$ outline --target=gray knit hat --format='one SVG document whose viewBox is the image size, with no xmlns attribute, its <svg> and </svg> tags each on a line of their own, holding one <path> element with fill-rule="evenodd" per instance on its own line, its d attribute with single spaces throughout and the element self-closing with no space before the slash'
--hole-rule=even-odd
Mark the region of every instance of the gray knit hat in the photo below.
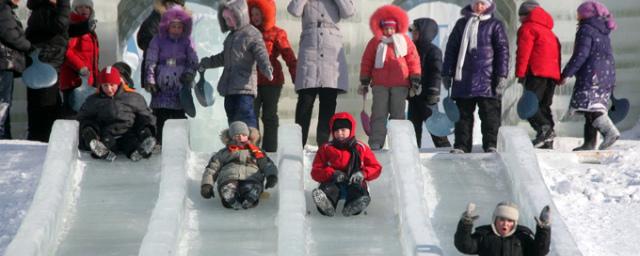
<svg viewBox="0 0 640 256">
<path fill-rule="evenodd" d="M 487 5 L 493 5 L 493 2 L 495 1 L 491 0 L 472 0 L 470 1 L 472 5 L 476 3 L 477 2 L 483 2 Z"/>
<path fill-rule="evenodd" d="M 92 8 L 90 9 L 94 9 L 94 5 L 92 0 L 73 0 L 72 5 L 72 10 L 75 10 L 76 7 L 81 6 L 88 6 Z"/>
<path fill-rule="evenodd" d="M 527 0 L 520 5 L 518 12 L 519 16 L 528 16 L 532 10 L 541 5 L 536 1 L 534 0 Z"/>
<path fill-rule="evenodd" d="M 518 207 L 515 203 L 507 201 L 503 201 L 498 204 L 495 209 L 493 215 L 491 226 L 495 234 L 497 235 L 499 234 L 495 226 L 495 220 L 499 217 L 505 218 L 514 221 L 514 227 L 512 231 L 505 236 L 509 236 L 515 233 L 516 227 L 518 223 L 519 216 L 519 212 Z"/>
<path fill-rule="evenodd" d="M 233 121 L 229 126 L 228 133 L 230 137 L 232 137 L 239 134 L 243 134 L 248 136 L 250 134 L 248 126 L 243 122 L 241 121 Z"/>
</svg>

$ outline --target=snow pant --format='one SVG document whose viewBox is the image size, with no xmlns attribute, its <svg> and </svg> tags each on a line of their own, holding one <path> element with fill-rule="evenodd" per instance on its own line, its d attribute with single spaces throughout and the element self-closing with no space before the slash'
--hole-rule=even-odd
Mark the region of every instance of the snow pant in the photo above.
<svg viewBox="0 0 640 256">
<path fill-rule="evenodd" d="M 298 95 L 298 99 L 295 112 L 295 123 L 301 126 L 302 132 L 302 144 L 305 145 L 307 141 L 309 129 L 314 103 L 317 96 L 319 99 L 319 107 L 318 122 L 316 130 L 316 140 L 318 147 L 329 141 L 330 134 L 329 127 L 329 119 L 335 114 L 337 94 L 338 94 L 339 90 L 334 88 L 310 88 L 308 89 L 302 89 L 297 91 Z"/>
<path fill-rule="evenodd" d="M 501 124 L 501 100 L 490 98 L 474 97 L 476 98 L 466 98 L 456 99 L 456 105 L 458 106 L 460 113 L 460 117 L 459 121 L 455 123 L 455 139 L 454 148 L 462 150 L 467 153 L 471 152 L 473 144 L 472 140 L 474 120 L 474 113 L 477 105 L 479 109 L 479 115 L 481 123 L 482 141 L 482 148 L 486 151 L 490 148 L 495 148 L 497 144 L 497 137 L 499 128 Z"/>
<path fill-rule="evenodd" d="M 53 86 L 41 89 L 33 89 L 27 88 L 27 102 L 28 124 L 28 134 L 27 139 L 35 141 L 48 142 L 52 127 L 59 114 L 61 106 L 61 100 L 57 81 Z"/>
<path fill-rule="evenodd" d="M 180 109 L 155 108 L 151 110 L 156 117 L 157 130 L 156 134 L 156 138 L 157 144 L 161 144 L 162 142 L 163 130 L 165 122 L 170 119 L 185 119 L 187 118 L 184 110 Z"/>
<path fill-rule="evenodd" d="M 372 90 L 373 98 L 371 110 L 371 134 L 369 137 L 368 144 L 374 149 L 378 149 L 384 146 L 387 133 L 387 126 L 386 128 L 387 119 L 404 120 L 405 118 L 405 100 L 408 94 L 408 87 L 393 87 L 377 86 L 373 85 Z"/>
<path fill-rule="evenodd" d="M 218 185 L 218 193 L 220 196 L 222 205 L 226 208 L 236 208 L 235 205 L 244 205 L 249 206 L 245 208 L 252 208 L 258 205 L 260 196 L 263 190 L 263 185 L 257 181 L 249 180 L 230 180 Z"/>
<path fill-rule="evenodd" d="M 416 96 L 408 99 L 408 118 L 413 124 L 417 142 L 418 148 L 421 148 L 421 144 L 423 128 L 423 122 L 432 115 L 432 110 L 427 104 L 424 97 Z M 451 147 L 451 144 L 446 136 L 442 136 L 442 137 L 431 135 L 432 140 L 436 148 L 443 147 Z"/>
<path fill-rule="evenodd" d="M 260 117 L 264 126 L 262 140 L 262 148 L 267 152 L 277 152 L 277 137 L 279 124 L 278 109 L 278 102 L 281 94 L 282 86 L 262 86 L 258 85 L 258 95 L 254 102 L 254 112 L 258 118 Z M 258 124 L 257 119 L 255 124 Z"/>
<path fill-rule="evenodd" d="M 11 139 L 10 112 L 10 107 L 12 103 L 12 98 L 14 83 L 14 75 L 12 71 L 2 70 L 0 73 L 0 139 Z"/>
<path fill-rule="evenodd" d="M 322 190 L 330 201 L 335 209 L 340 199 L 345 199 L 345 206 L 358 199 L 363 196 L 370 196 L 368 190 L 366 182 L 362 182 L 361 184 L 349 184 L 346 182 L 339 183 L 331 182 L 321 183 L 318 189 Z M 319 207 L 318 210 L 321 214 L 326 215 Z M 357 215 L 361 213 L 356 213 L 353 215 Z"/>
<path fill-rule="evenodd" d="M 241 121 L 247 124 L 248 127 L 252 127 L 257 128 L 257 122 L 256 115 L 254 111 L 254 95 L 238 94 L 233 95 L 228 95 L 224 97 L 224 106 L 228 121 L 229 125 L 230 124 L 235 121 Z"/>
<path fill-rule="evenodd" d="M 115 136 L 105 131 L 100 130 L 100 128 L 94 125 L 87 126 L 80 130 L 80 136 L 79 149 L 90 151 L 90 142 L 95 139 L 103 143 L 107 148 L 113 152 L 124 153 L 128 158 L 136 150 L 140 147 L 141 143 L 147 138 L 153 136 L 153 134 L 148 127 L 138 131 L 131 129 L 121 136 Z M 148 158 L 151 154 L 143 155 L 144 158 Z M 93 154 L 92 154 L 93 157 L 98 157 Z"/>
<path fill-rule="evenodd" d="M 552 131 L 555 125 L 552 115 L 551 107 L 552 103 L 556 85 L 554 79 L 537 77 L 530 75 L 526 77 L 524 88 L 536 94 L 536 95 L 539 100 L 539 107 L 537 112 L 531 118 L 527 119 L 533 129 L 540 133 L 542 126 L 549 126 Z"/>
</svg>

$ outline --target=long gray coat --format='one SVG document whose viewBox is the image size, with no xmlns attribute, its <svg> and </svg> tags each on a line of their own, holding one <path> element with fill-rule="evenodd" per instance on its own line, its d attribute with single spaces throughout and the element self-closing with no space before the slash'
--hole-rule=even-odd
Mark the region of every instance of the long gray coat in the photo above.
<svg viewBox="0 0 640 256">
<path fill-rule="evenodd" d="M 203 58 L 200 63 L 203 67 L 208 68 L 224 67 L 222 74 L 217 87 L 219 93 L 223 96 L 241 94 L 257 96 L 257 81 L 256 60 L 261 73 L 268 77 L 272 72 L 273 69 L 270 63 L 268 53 L 261 32 L 256 28 L 250 24 L 249 12 L 246 0 L 235 0 L 220 3 L 218 14 L 218 18 L 222 32 L 231 31 L 223 42 L 224 47 L 222 52 L 213 56 Z M 236 19 L 237 29 L 230 29 L 227 25 L 222 16 L 224 9 L 229 9 L 233 12 Z"/>
<path fill-rule="evenodd" d="M 348 88 L 348 69 L 342 42 L 342 35 L 337 25 L 340 20 L 348 18 L 354 15 L 356 10 L 352 0 L 292 0 L 288 6 L 288 12 L 296 17 L 302 17 L 302 32 L 300 38 L 297 71 L 296 69 L 295 90 L 311 88 L 336 88 L 346 92 Z"/>
</svg>

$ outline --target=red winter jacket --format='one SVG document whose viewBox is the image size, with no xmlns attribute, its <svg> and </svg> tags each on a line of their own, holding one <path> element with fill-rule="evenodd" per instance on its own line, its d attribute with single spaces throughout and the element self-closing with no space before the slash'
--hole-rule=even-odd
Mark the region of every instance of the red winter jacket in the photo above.
<svg viewBox="0 0 640 256">
<path fill-rule="evenodd" d="M 312 165 L 311 175 L 314 180 L 321 183 L 331 182 L 335 170 L 346 171 L 351 155 L 349 151 L 344 149 L 339 149 L 335 147 L 329 142 L 324 144 L 319 148 Z M 360 169 L 364 175 L 365 181 L 370 181 L 376 179 L 380 175 L 382 167 L 378 162 L 375 156 L 369 147 L 358 140 L 357 147 L 361 157 Z M 342 113 L 337 113 L 330 119 L 330 130 L 332 130 L 333 124 L 336 119 L 348 119 L 352 125 L 350 138 L 354 137 L 356 128 L 355 121 L 351 115 L 346 112 L 340 112 Z"/>
<path fill-rule="evenodd" d="M 99 54 L 99 47 L 97 35 L 96 35 L 94 31 L 75 37 L 70 38 L 67 48 L 64 62 L 61 67 L 59 76 L 60 88 L 63 91 L 72 89 L 81 85 L 81 80 L 78 73 L 81 68 L 86 67 L 90 70 L 90 75 L 88 81 L 89 85 L 94 85 L 94 80 L 99 70 L 98 66 Z M 70 16 L 70 22 L 75 23 L 86 21 L 86 18 L 76 13 L 72 12 Z"/>
<path fill-rule="evenodd" d="M 518 32 L 516 64 L 516 77 L 523 78 L 529 73 L 537 77 L 550 78 L 556 80 L 560 80 L 560 65 L 561 61 L 560 46 L 558 39 L 552 31 L 554 24 L 552 17 L 541 7 L 536 7 L 524 21 Z"/>
<path fill-rule="evenodd" d="M 281 55 L 288 67 L 292 80 L 295 79 L 297 60 L 288 40 L 286 31 L 276 26 L 275 27 L 276 13 L 276 8 L 274 0 L 248 0 L 249 13 L 253 7 L 257 8 L 263 13 L 263 20 L 261 26 L 256 26 L 262 33 L 266 48 L 268 52 L 270 61 L 273 68 L 273 74 L 274 78 L 271 82 L 260 72 L 258 72 L 258 86 L 268 85 L 269 86 L 282 86 L 284 83 L 284 76 L 281 64 L 277 59 Z"/>
<path fill-rule="evenodd" d="M 412 40 L 406 35 L 408 30 L 408 17 L 405 11 L 396 6 L 389 5 L 385 5 L 374 12 L 370 19 L 370 28 L 373 32 L 374 36 L 368 43 L 363 54 L 361 64 L 360 78 L 371 78 L 371 85 L 390 87 L 399 86 L 404 86 L 408 87 L 410 85 L 409 76 L 421 77 L 421 72 L 420 57 Z M 400 58 L 395 57 L 394 43 L 387 44 L 386 58 L 383 67 L 379 69 L 374 68 L 377 48 L 383 36 L 382 30 L 380 27 L 380 21 L 390 19 L 395 19 L 398 25 L 396 33 L 400 34 L 404 37 L 407 44 L 407 55 Z"/>
</svg>

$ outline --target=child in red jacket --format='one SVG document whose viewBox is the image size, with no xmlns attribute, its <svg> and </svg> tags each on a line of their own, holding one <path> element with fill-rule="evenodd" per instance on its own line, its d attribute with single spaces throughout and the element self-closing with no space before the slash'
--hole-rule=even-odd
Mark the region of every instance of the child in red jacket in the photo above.
<svg viewBox="0 0 640 256">
<path fill-rule="evenodd" d="M 360 76 L 361 85 L 358 90 L 358 94 L 365 94 L 368 90 L 368 86 L 372 84 L 373 97 L 371 123 L 371 134 L 369 138 L 369 144 L 374 151 L 384 147 L 386 132 L 386 119 L 405 119 L 405 109 L 407 94 L 410 98 L 421 93 L 421 70 L 419 54 L 413 42 L 407 35 L 409 21 L 406 12 L 397 6 L 385 5 L 376 10 L 370 20 L 370 27 L 374 35 L 367 45 L 362 57 Z"/>
<path fill-rule="evenodd" d="M 378 162 L 371 150 L 361 142 L 357 141 L 355 137 L 355 121 L 349 113 L 343 112 L 334 114 L 329 123 L 333 136 L 333 140 L 323 145 L 319 148 L 312 165 L 311 177 L 321 185 L 312 191 L 312 198 L 320 213 L 326 216 L 334 216 L 339 199 L 346 199 L 342 212 L 344 216 L 359 215 L 370 203 L 370 198 L 366 181 L 374 180 L 380 175 L 382 167 Z"/>
</svg>

